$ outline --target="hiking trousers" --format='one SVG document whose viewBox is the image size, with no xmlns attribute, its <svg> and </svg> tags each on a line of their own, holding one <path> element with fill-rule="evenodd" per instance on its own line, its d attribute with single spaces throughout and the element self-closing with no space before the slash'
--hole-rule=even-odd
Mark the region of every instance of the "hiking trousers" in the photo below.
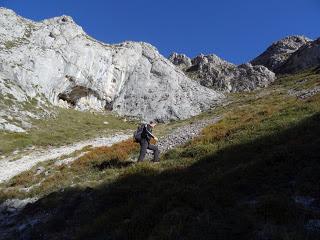
<svg viewBox="0 0 320 240">
<path fill-rule="evenodd" d="M 143 161 L 145 157 L 147 150 L 148 149 L 153 150 L 154 157 L 153 161 L 159 161 L 159 158 L 160 152 L 157 146 L 155 145 L 150 144 L 147 140 L 148 139 L 142 138 L 140 142 L 140 154 L 138 160 L 139 161 Z"/>
</svg>

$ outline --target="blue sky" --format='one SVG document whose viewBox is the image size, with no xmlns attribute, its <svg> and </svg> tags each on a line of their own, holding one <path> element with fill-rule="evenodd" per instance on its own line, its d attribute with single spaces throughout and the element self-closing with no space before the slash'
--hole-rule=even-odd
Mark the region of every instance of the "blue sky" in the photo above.
<svg viewBox="0 0 320 240">
<path fill-rule="evenodd" d="M 167 56 L 174 51 L 184 53 L 191 57 L 201 53 L 207 54 L 214 53 L 227 60 L 239 64 L 250 60 L 259 54 L 274 41 L 289 35 L 299 34 L 314 38 L 320 37 L 320 0 L 223 0 L 219 1 L 209 0 L 163 0 L 159 1 L 145 0 L 0 0 L 0 6 L 12 9 L 22 16 L 35 20 L 39 20 L 64 14 L 72 16 L 75 21 L 84 28 L 87 33 L 95 38 L 108 43 L 118 43 L 126 40 L 143 41 L 148 42 L 156 46 L 163 55 Z"/>
</svg>

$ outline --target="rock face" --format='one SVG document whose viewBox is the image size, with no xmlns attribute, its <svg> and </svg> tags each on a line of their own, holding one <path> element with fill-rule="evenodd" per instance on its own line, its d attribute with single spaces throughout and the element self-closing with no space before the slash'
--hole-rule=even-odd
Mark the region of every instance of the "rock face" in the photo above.
<svg viewBox="0 0 320 240">
<path fill-rule="evenodd" d="M 35 100 L 38 105 L 42 102 L 64 107 L 70 107 L 81 110 L 93 109 L 99 111 L 112 110 L 121 115 L 140 117 L 145 120 L 154 119 L 161 121 L 172 119 L 184 119 L 197 114 L 215 104 L 219 103 L 223 95 L 200 85 L 187 77 L 168 60 L 158 53 L 156 49 L 149 44 L 140 42 L 126 42 L 114 45 L 105 44 L 91 38 L 68 16 L 57 17 L 39 22 L 35 22 L 22 18 L 10 10 L 0 7 L 0 104 L 9 101 L 15 104 Z M 1 127 L 1 120 L 6 113 L 0 111 L 0 129 Z"/>
<path fill-rule="evenodd" d="M 192 64 L 191 59 L 184 54 L 179 54 L 174 52 L 169 56 L 169 60 L 175 65 L 184 70 L 192 66 Z"/>
<path fill-rule="evenodd" d="M 320 37 L 316 40 L 311 42 L 309 42 L 304 45 L 291 55 L 289 59 L 282 65 L 277 69 L 277 72 L 282 74 L 287 73 L 295 73 L 302 70 L 315 67 L 320 66 Z"/>
<path fill-rule="evenodd" d="M 215 55 L 204 55 L 202 54 L 192 59 L 192 66 L 186 69 L 185 70 L 186 74 L 198 82 L 202 85 L 216 90 L 230 92 L 250 91 L 258 88 L 265 87 L 275 80 L 275 74 L 263 66 L 253 66 L 248 63 L 237 66 L 222 59 Z M 173 63 L 177 63 L 174 60 Z"/>
<path fill-rule="evenodd" d="M 250 62 L 254 65 L 262 65 L 275 72 L 277 72 L 281 65 L 285 63 L 291 56 L 291 55 L 304 45 L 310 42 L 311 40 L 303 36 L 289 36 L 285 38 L 278 41 L 274 43 L 264 52 L 253 60 Z"/>
</svg>

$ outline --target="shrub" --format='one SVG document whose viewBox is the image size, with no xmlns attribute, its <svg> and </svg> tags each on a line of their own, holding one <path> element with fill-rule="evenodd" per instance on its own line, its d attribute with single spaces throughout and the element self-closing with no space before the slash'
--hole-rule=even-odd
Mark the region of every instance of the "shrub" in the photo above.
<svg viewBox="0 0 320 240">
<path fill-rule="evenodd" d="M 109 147 L 102 147 L 96 148 L 85 154 L 72 164 L 72 168 L 86 167 L 95 165 L 100 164 L 105 161 L 109 161 L 113 160 L 120 161 L 127 160 L 130 154 L 132 154 L 138 150 L 138 144 L 134 142 L 134 141 L 130 139 L 131 140 L 126 140 Z"/>
</svg>

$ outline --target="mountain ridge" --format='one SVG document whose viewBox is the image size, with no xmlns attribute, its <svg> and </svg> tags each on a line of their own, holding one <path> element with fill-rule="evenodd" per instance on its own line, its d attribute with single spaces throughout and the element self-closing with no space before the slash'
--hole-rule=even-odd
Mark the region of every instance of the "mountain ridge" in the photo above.
<svg viewBox="0 0 320 240">
<path fill-rule="evenodd" d="M 254 65 L 262 65 L 266 67 L 272 71 L 277 71 L 278 68 L 285 62 L 290 58 L 291 54 L 292 54 L 299 49 L 299 48 L 312 40 L 304 36 L 296 35 L 292 35 L 294 36 L 288 36 L 273 43 L 262 53 L 250 62 Z"/>
<path fill-rule="evenodd" d="M 217 90 L 227 92 L 233 92 L 250 91 L 265 87 L 274 82 L 276 78 L 274 73 L 262 65 L 254 66 L 249 63 L 242 64 L 238 66 L 220 58 L 214 54 L 207 55 L 201 54 L 192 59 L 183 54 L 173 53 L 169 57 L 170 61 L 181 69 L 192 79 L 198 82 L 202 85 Z"/>
</svg>

